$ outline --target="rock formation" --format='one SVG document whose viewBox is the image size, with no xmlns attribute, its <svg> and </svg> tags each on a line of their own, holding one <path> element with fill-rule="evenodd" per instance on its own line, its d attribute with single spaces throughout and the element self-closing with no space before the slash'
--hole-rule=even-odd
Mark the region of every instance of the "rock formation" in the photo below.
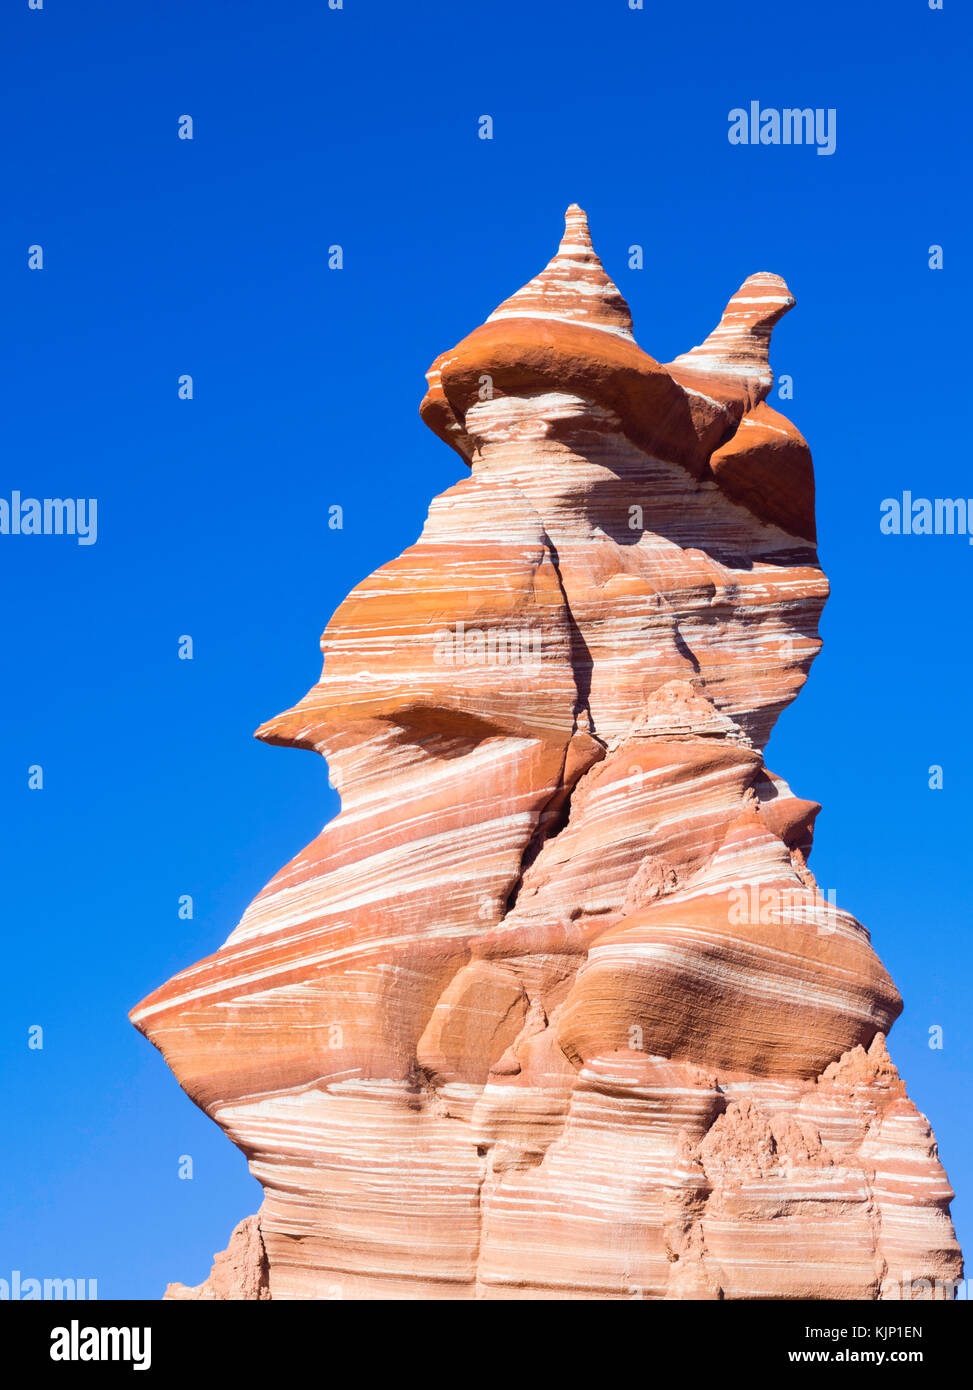
<svg viewBox="0 0 973 1390">
<path fill-rule="evenodd" d="M 261 727 L 258 738 L 324 754 L 341 794 L 341 812 L 255 899 L 223 947 L 152 993 L 132 1014 L 191 1096 L 244 1152 L 266 1195 L 198 1290 L 171 1285 L 169 1296 L 223 1298 L 947 1298 L 962 1266 L 947 1208 L 952 1196 L 928 1123 L 908 1099 L 884 1043 L 902 1004 L 861 923 L 823 898 L 807 865 L 817 804 L 797 797 L 762 761 L 774 720 L 804 685 L 828 586 L 816 560 L 811 454 L 796 428 L 768 405 L 770 331 L 795 301 L 778 275 L 751 275 L 704 343 L 663 366 L 636 346 L 628 307 L 593 250 L 584 213 L 572 206 L 554 260 L 430 368 L 422 417 L 468 463 L 471 475 L 434 500 L 419 541 L 356 587 L 327 624 L 322 678 L 296 706 Z"/>
</svg>

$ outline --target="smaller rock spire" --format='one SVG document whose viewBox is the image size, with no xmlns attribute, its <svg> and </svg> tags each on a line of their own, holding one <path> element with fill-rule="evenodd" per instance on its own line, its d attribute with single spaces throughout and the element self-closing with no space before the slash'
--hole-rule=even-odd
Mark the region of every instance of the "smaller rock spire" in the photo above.
<svg viewBox="0 0 973 1390">
<path fill-rule="evenodd" d="M 592 243 L 586 213 L 576 204 L 571 204 L 565 215 L 565 230 L 556 254 L 543 271 L 498 307 L 486 322 L 515 318 L 528 318 L 572 323 L 609 332 L 634 342 L 631 313 L 625 300 L 605 271 Z"/>
<path fill-rule="evenodd" d="M 773 374 L 769 366 L 769 351 L 772 329 L 779 320 L 796 302 L 782 277 L 768 272 L 758 272 L 748 278 L 729 302 L 718 325 L 702 344 L 679 356 L 669 365 L 675 369 L 693 373 L 742 380 L 750 390 L 754 403 L 765 398 L 773 383 Z"/>
</svg>

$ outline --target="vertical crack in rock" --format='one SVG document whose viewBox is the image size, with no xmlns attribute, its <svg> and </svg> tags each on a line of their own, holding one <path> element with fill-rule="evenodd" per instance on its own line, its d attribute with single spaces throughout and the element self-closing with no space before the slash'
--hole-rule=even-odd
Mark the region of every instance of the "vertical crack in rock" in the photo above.
<svg viewBox="0 0 973 1390">
<path fill-rule="evenodd" d="M 564 749 L 564 760 L 556 789 L 539 816 L 537 825 L 523 853 L 519 873 L 507 897 L 502 918 L 506 918 L 515 905 L 525 874 L 547 841 L 556 837 L 567 824 L 574 790 L 579 780 L 592 764 L 604 755 L 603 747 L 592 724 L 589 701 L 591 658 L 583 636 L 574 619 L 561 575 L 559 557 L 555 546 L 548 535 L 543 532 L 545 542 L 548 547 L 562 597 L 566 619 L 570 633 L 571 666 L 577 692 L 574 706 L 572 740 Z"/>
<path fill-rule="evenodd" d="M 262 725 L 259 738 L 323 753 L 342 796 L 340 814 L 260 892 L 224 945 L 153 992 L 131 1012 L 188 1093 L 245 1153 L 265 1199 L 237 1228 L 203 1286 L 169 1286 L 172 1298 L 949 1298 L 963 1266 L 948 1212 L 952 1194 L 927 1120 L 911 1102 L 885 1047 L 902 1003 L 863 926 L 820 891 L 808 864 L 818 806 L 765 767 L 763 752 L 777 716 L 799 694 L 820 644 L 816 625 L 829 589 L 815 552 L 814 482 L 809 448 L 795 427 L 769 405 L 771 329 L 795 299 L 777 274 L 749 276 L 704 342 L 663 365 L 637 346 L 629 308 L 597 257 L 583 211 L 572 204 L 553 260 L 430 367 L 422 418 L 465 461 L 470 475 L 432 501 L 420 540 L 357 586 L 326 625 L 321 679 L 295 706 Z"/>
<path fill-rule="evenodd" d="M 569 598 L 564 585 L 557 548 L 545 532 L 545 539 L 549 548 L 562 597 L 566 616 L 571 636 L 571 662 L 577 690 L 577 695 L 574 712 L 576 729 L 580 715 L 584 714 L 588 724 L 588 731 L 597 737 L 597 732 L 591 724 L 590 694 L 591 672 L 591 655 L 580 629 L 572 613 Z"/>
</svg>

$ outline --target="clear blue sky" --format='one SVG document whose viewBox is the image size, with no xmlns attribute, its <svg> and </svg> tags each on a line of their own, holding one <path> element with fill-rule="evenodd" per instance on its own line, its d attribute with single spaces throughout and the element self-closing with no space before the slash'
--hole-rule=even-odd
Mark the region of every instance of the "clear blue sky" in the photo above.
<svg viewBox="0 0 973 1390">
<path fill-rule="evenodd" d="M 955 1188 L 959 1234 L 973 1235 L 968 848 L 970 836 L 969 595 L 973 551 L 964 537 L 880 536 L 878 503 L 907 489 L 927 497 L 971 496 L 966 390 L 970 376 L 968 22 L 957 0 L 932 13 L 926 1 L 655 4 L 633 13 L 624 0 L 412 4 L 174 0 L 166 4 L 10 0 L 1 22 L 4 185 L 0 255 L 6 322 L 3 494 L 98 497 L 99 541 L 86 549 L 68 538 L 0 537 L 0 581 L 5 600 L 2 760 L 5 948 L 0 1019 L 5 1128 L 0 1273 L 98 1278 L 101 1296 L 157 1297 L 168 1279 L 196 1282 L 260 1193 L 241 1156 L 181 1092 L 157 1053 L 128 1025 L 127 1009 L 175 971 L 219 946 L 259 887 L 335 813 L 322 760 L 253 742 L 254 727 L 298 698 L 319 675 L 318 633 L 352 584 L 416 539 L 430 498 L 461 476 L 462 464 L 417 418 L 426 366 L 546 263 L 560 237 L 562 210 L 575 199 L 588 211 L 597 248 L 632 307 L 640 344 L 663 361 L 701 340 L 747 273 L 764 269 L 785 275 L 799 303 L 775 333 L 774 366 L 796 382 L 787 411 L 809 439 L 816 463 L 821 557 L 834 585 L 814 674 L 771 741 L 769 765 L 824 808 L 811 867 L 865 923 L 907 1003 L 890 1043 L 914 1099 L 931 1117 Z M 729 145 L 727 113 L 749 103 L 837 109 L 837 151 Z M 44 765 L 44 791 L 27 790 L 27 765 Z M 179 374 L 195 377 L 195 400 L 177 400 Z M 182 633 L 194 636 L 195 661 L 176 660 Z M 494 116 L 494 141 L 476 139 L 479 115 Z M 626 268 L 631 243 L 645 246 L 645 269 Z M 344 246 L 344 270 L 326 269 L 330 244 Z M 194 895 L 195 920 L 178 920 L 177 899 Z M 45 269 L 27 270 L 27 246 L 40 243 Z M 180 115 L 194 117 L 194 141 L 176 139 Z M 178 1180 L 179 1155 L 193 1155 L 195 1180 Z M 45 1027 L 44 1051 L 26 1047 L 31 1024 Z M 931 243 L 944 245 L 944 270 L 927 268 Z M 332 503 L 344 506 L 344 531 L 327 528 Z M 929 765 L 944 766 L 944 789 L 928 789 Z M 927 1047 L 929 1026 L 944 1028 L 943 1050 Z"/>
</svg>

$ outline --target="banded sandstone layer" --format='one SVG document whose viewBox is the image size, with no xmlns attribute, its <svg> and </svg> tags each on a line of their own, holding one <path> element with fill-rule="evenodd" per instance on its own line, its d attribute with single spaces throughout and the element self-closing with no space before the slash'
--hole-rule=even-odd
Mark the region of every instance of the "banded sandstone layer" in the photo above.
<svg viewBox="0 0 973 1390">
<path fill-rule="evenodd" d="M 636 346 L 628 306 L 594 254 L 584 213 L 572 206 L 554 260 L 430 369 L 422 417 L 468 464 L 472 475 L 433 501 L 419 541 L 352 591 L 324 631 L 322 678 L 294 708 L 263 725 L 259 738 L 323 753 L 341 793 L 341 814 L 258 895 L 224 946 L 150 995 L 132 1014 L 191 1096 L 245 1153 L 266 1194 L 198 1289 L 170 1286 L 170 1298 L 864 1298 L 947 1295 L 962 1266 L 947 1208 L 952 1196 L 928 1123 L 907 1097 L 884 1043 L 902 1004 L 861 923 L 825 902 L 807 865 L 817 804 L 797 797 L 762 761 L 772 724 L 806 681 L 828 585 L 816 561 L 811 454 L 796 428 L 768 405 L 770 330 L 795 301 L 777 275 L 751 275 L 705 342 L 664 367 Z"/>
</svg>

